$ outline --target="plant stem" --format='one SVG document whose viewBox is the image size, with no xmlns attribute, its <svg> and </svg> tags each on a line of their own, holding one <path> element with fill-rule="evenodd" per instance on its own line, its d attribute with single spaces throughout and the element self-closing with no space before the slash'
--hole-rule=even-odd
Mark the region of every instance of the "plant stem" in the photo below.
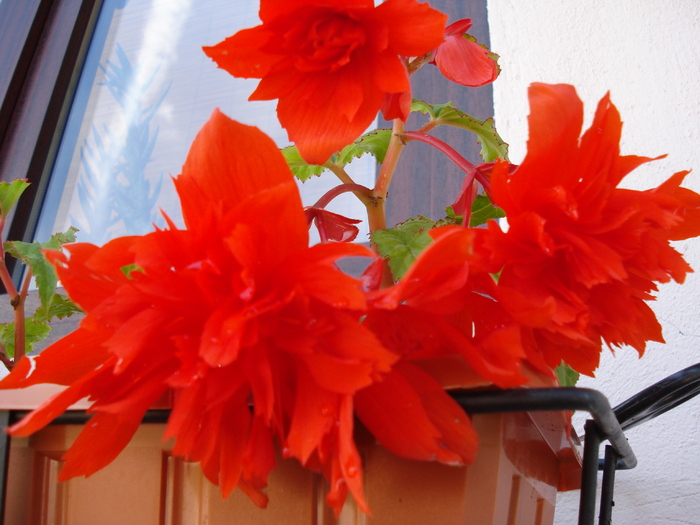
<svg viewBox="0 0 700 525">
<path fill-rule="evenodd" d="M 14 364 L 12 360 L 7 357 L 6 350 L 3 345 L 0 344 L 0 361 L 10 372 L 12 369 Z"/>
<path fill-rule="evenodd" d="M 0 249 L 0 280 L 4 286 L 10 299 L 10 302 L 14 309 L 15 329 L 15 359 L 10 362 L 12 367 L 18 360 L 18 356 L 24 356 L 24 307 L 22 298 L 18 292 L 10 275 L 6 265 L 4 245 Z M 2 233 L 5 223 L 5 217 L 0 217 L 0 234 Z M 3 359 L 3 363 L 7 364 Z M 21 347 L 21 354 L 19 353 Z"/>
<path fill-rule="evenodd" d="M 318 200 L 312 207 L 315 208 L 324 208 L 335 198 L 343 193 L 352 192 L 360 196 L 360 201 L 361 199 L 364 203 L 366 199 L 371 204 L 373 197 L 373 191 L 366 187 L 358 184 L 346 184 L 342 184 L 331 189 Z"/>
<path fill-rule="evenodd" d="M 433 51 L 432 51 L 420 57 L 414 59 L 408 63 L 407 68 L 410 76 L 414 73 L 433 58 Z"/>
<path fill-rule="evenodd" d="M 373 193 L 377 199 L 386 200 L 390 183 L 394 173 L 401 153 L 404 146 L 404 142 L 401 137 L 404 133 L 404 123 L 399 119 L 395 119 L 393 122 L 392 136 L 379 173 Z"/>
<path fill-rule="evenodd" d="M 323 166 L 336 175 L 340 181 L 347 185 L 352 185 L 362 187 L 363 191 L 353 191 L 354 195 L 367 207 L 371 206 L 372 198 L 371 190 L 363 186 L 356 184 L 354 180 L 348 175 L 344 168 L 332 162 L 328 162 Z"/>
<path fill-rule="evenodd" d="M 490 182 L 474 165 L 448 144 L 441 140 L 425 133 L 408 131 L 403 133 L 402 136 L 406 142 L 413 140 L 417 140 L 426 143 L 435 147 L 447 155 L 459 168 L 463 170 L 468 177 L 475 178 L 484 188 L 487 194 L 490 193 Z"/>
<path fill-rule="evenodd" d="M 19 294 L 19 299 L 18 303 L 15 307 L 14 313 L 15 323 L 15 348 L 14 363 L 17 363 L 25 354 L 25 338 L 26 334 L 25 327 L 25 314 L 24 307 L 28 293 L 28 290 L 31 282 L 32 274 L 31 269 L 28 268 L 23 285 Z"/>
</svg>

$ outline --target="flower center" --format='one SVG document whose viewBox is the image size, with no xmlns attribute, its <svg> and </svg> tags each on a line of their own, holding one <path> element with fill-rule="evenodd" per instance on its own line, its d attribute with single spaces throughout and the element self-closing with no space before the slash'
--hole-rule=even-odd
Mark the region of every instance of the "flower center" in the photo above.
<svg viewBox="0 0 700 525">
<path fill-rule="evenodd" d="M 296 67 L 302 71 L 315 71 L 324 70 L 335 71 L 349 63 L 353 52 L 364 44 L 366 40 L 365 30 L 353 19 L 336 14 L 331 14 L 325 17 L 314 20 L 309 26 L 305 41 L 299 50 L 295 62 Z"/>
</svg>

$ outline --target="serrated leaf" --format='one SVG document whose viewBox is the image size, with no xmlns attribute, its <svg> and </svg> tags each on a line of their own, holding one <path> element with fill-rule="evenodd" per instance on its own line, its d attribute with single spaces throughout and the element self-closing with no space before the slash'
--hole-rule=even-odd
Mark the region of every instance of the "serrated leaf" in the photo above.
<svg viewBox="0 0 700 525">
<path fill-rule="evenodd" d="M 7 182 L 0 182 L 0 217 L 6 218 L 28 186 L 30 184 L 24 179 L 16 179 L 9 183 Z"/>
<path fill-rule="evenodd" d="M 64 233 L 58 233 L 52 236 L 49 241 L 42 243 L 37 242 L 29 243 L 17 241 L 5 242 L 5 250 L 13 256 L 19 259 L 31 269 L 32 273 L 35 277 L 41 303 L 45 311 L 49 309 L 54 295 L 57 283 L 57 277 L 54 268 L 45 258 L 42 252 L 45 249 L 60 249 L 63 244 L 75 242 L 75 234 L 78 230 L 75 228 L 71 227 Z"/>
<path fill-rule="evenodd" d="M 501 218 L 506 216 L 505 212 L 501 208 L 494 206 L 486 195 L 477 195 L 472 205 L 472 211 L 470 219 L 470 227 L 476 227 L 485 223 L 489 220 L 494 219 Z"/>
<path fill-rule="evenodd" d="M 290 146 L 282 149 L 281 151 L 290 169 L 295 177 L 304 182 L 313 176 L 319 176 L 327 169 L 322 166 L 308 164 L 301 156 L 296 146 Z"/>
<path fill-rule="evenodd" d="M 451 103 L 432 105 L 425 102 L 415 100 L 412 106 L 412 111 L 420 111 L 429 115 L 436 125 L 446 125 L 461 128 L 472 132 L 477 135 L 477 139 L 481 147 L 480 153 L 485 162 L 491 162 L 497 159 L 508 160 L 508 144 L 500 136 L 496 130 L 493 119 L 480 120 L 458 109 Z"/>
<path fill-rule="evenodd" d="M 51 326 L 45 322 L 38 322 L 31 318 L 25 319 L 25 355 L 31 354 L 34 344 L 43 341 L 49 334 L 51 330 Z M 15 333 L 15 322 L 0 325 L 0 335 L 8 357 L 14 359 L 15 351 L 14 335 Z"/>
<path fill-rule="evenodd" d="M 414 234 L 426 231 L 436 227 L 437 222 L 420 215 L 409 218 L 403 222 L 398 224 L 393 228 L 399 230 L 412 232 Z"/>
<path fill-rule="evenodd" d="M 432 241 L 431 237 L 424 231 L 414 232 L 409 230 L 391 229 L 385 230 L 377 230 L 371 234 L 371 242 L 375 244 L 380 254 L 387 259 L 392 272 L 396 279 L 402 278 L 418 256 Z"/>
<path fill-rule="evenodd" d="M 429 115 L 433 120 L 435 117 L 435 113 L 434 106 L 424 101 L 417 99 L 413 99 L 410 110 L 412 112 L 420 112 Z"/>
<path fill-rule="evenodd" d="M 77 305 L 66 296 L 61 294 L 55 294 L 50 304 L 48 311 L 42 305 L 37 309 L 33 317 L 35 321 L 45 320 L 46 321 L 50 321 L 54 318 L 62 319 L 82 311 Z"/>
<path fill-rule="evenodd" d="M 572 387 L 576 385 L 578 381 L 580 374 L 567 365 L 563 360 L 560 365 L 555 368 L 555 373 L 560 386 L 565 387 Z"/>
<path fill-rule="evenodd" d="M 344 166 L 351 162 L 354 158 L 358 158 L 367 153 L 371 154 L 377 159 L 377 163 L 382 163 L 389 145 L 392 134 L 392 130 L 388 129 L 379 129 L 371 132 L 367 133 L 351 144 L 342 149 L 337 157 L 336 164 Z"/>
</svg>

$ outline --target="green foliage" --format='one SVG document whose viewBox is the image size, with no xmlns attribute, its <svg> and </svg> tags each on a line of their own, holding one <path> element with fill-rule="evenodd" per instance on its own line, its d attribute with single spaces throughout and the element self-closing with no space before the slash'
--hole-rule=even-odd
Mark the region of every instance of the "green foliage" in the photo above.
<svg viewBox="0 0 700 525">
<path fill-rule="evenodd" d="M 78 230 L 72 227 L 67 232 L 54 234 L 49 241 L 42 243 L 37 242 L 29 243 L 17 241 L 10 241 L 5 243 L 5 250 L 13 256 L 19 259 L 30 268 L 36 280 L 42 307 L 45 312 L 49 311 L 57 283 L 57 277 L 54 268 L 45 258 L 42 251 L 46 249 L 58 250 L 65 243 L 75 242 L 75 234 Z"/>
<path fill-rule="evenodd" d="M 380 129 L 367 133 L 351 144 L 342 149 L 334 163 L 344 166 L 351 162 L 354 158 L 358 158 L 367 153 L 374 155 L 378 163 L 382 163 L 386 154 L 392 134 L 392 130 L 388 129 Z"/>
<path fill-rule="evenodd" d="M 43 305 L 39 306 L 34 315 L 34 320 L 39 320 L 43 319 L 48 322 L 55 318 L 62 319 L 82 311 L 77 305 L 66 296 L 61 294 L 55 294 L 47 311 Z"/>
<path fill-rule="evenodd" d="M 37 309 L 33 316 L 25 318 L 25 354 L 32 352 L 34 345 L 47 337 L 51 329 L 49 322 L 55 318 L 63 319 L 81 310 L 65 295 L 56 294 L 57 278 L 54 268 L 45 258 L 42 251 L 46 249 L 60 249 L 63 244 L 75 241 L 76 228 L 71 227 L 67 232 L 55 234 L 50 240 L 44 243 L 28 243 L 16 241 L 6 242 L 4 247 L 7 252 L 20 260 L 31 269 L 32 273 L 36 279 L 41 304 Z M 7 356 L 12 359 L 15 354 L 15 321 L 0 325 L 0 340 L 4 346 Z"/>
<path fill-rule="evenodd" d="M 0 217 L 5 218 L 10 212 L 15 205 L 22 194 L 30 184 L 24 179 L 15 179 L 11 183 L 5 182 L 0 182 Z"/>
<path fill-rule="evenodd" d="M 499 135 L 495 128 L 493 119 L 480 120 L 465 113 L 458 109 L 451 103 L 432 105 L 420 100 L 414 100 L 411 109 L 429 115 L 432 122 L 436 125 L 446 125 L 461 128 L 476 133 L 478 142 L 482 145 L 480 153 L 485 162 L 491 162 L 499 159 L 508 160 L 508 146 Z"/>
<path fill-rule="evenodd" d="M 565 387 L 572 387 L 576 385 L 578 381 L 580 375 L 563 361 L 562 361 L 560 365 L 555 368 L 555 373 L 560 386 Z"/>
<path fill-rule="evenodd" d="M 367 133 L 341 150 L 338 154 L 333 155 L 325 166 L 308 164 L 301 156 L 296 146 L 290 146 L 281 150 L 282 153 L 294 176 L 303 182 L 314 176 L 320 176 L 331 165 L 343 168 L 355 159 L 367 154 L 373 155 L 379 163 L 383 162 L 391 137 L 391 129 L 379 129 Z"/>
<path fill-rule="evenodd" d="M 43 321 L 37 321 L 32 318 L 25 319 L 25 354 L 32 353 L 34 344 L 44 340 L 50 332 L 51 328 L 47 322 Z M 0 325 L 0 338 L 5 348 L 6 353 L 9 358 L 14 358 L 15 352 L 15 344 L 14 340 L 15 330 L 15 322 Z"/>
<path fill-rule="evenodd" d="M 472 211 L 470 219 L 470 226 L 475 227 L 484 224 L 489 220 L 494 219 L 501 218 L 506 216 L 505 212 L 500 208 L 493 205 L 487 195 L 481 195 L 477 195 L 472 205 Z"/>
<path fill-rule="evenodd" d="M 308 164 L 300 155 L 296 146 L 290 146 L 281 150 L 282 153 L 294 176 L 303 182 L 304 182 L 313 176 L 319 176 L 327 169 L 322 166 Z"/>
<path fill-rule="evenodd" d="M 133 272 L 144 272 L 144 270 L 135 264 L 133 263 L 131 264 L 130 264 L 120 268 L 122 272 L 127 278 L 131 279 L 131 275 L 129 275 Z"/>
<path fill-rule="evenodd" d="M 433 239 L 425 232 L 439 224 L 421 216 L 417 216 L 408 220 L 392 229 L 378 230 L 371 234 L 371 242 L 375 244 L 382 257 L 387 258 L 390 268 L 395 279 L 402 278 L 418 256 L 432 241 Z"/>
</svg>

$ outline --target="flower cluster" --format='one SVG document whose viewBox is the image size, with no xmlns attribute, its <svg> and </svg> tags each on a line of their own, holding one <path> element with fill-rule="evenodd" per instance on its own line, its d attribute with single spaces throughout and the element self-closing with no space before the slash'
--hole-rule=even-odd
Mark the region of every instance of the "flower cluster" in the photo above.
<svg viewBox="0 0 700 525">
<path fill-rule="evenodd" d="M 164 393 L 171 392 L 172 406 L 165 437 L 175 437 L 174 455 L 200 462 L 204 473 L 226 495 L 238 486 L 260 507 L 268 502 L 263 491 L 275 462 L 274 447 L 330 480 L 329 502 L 338 513 L 349 491 L 363 511 L 370 511 L 363 494 L 361 461 L 352 436 L 356 416 L 383 446 L 402 457 L 461 465 L 474 461 L 478 440 L 468 416 L 444 389 L 456 386 L 491 385 L 502 388 L 526 385 L 530 367 L 549 377 L 562 361 L 583 374 L 594 374 L 603 344 L 632 346 L 642 353 L 647 341 L 662 341 L 659 325 L 647 304 L 660 281 L 682 281 L 691 269 L 669 242 L 700 235 L 700 195 L 679 186 L 687 172 L 678 173 L 651 191 L 619 189 L 622 178 L 650 158 L 619 155 L 621 120 L 608 95 L 600 102 L 591 128 L 582 135 L 583 106 L 571 85 L 532 85 L 528 155 L 518 167 L 501 157 L 474 166 L 428 134 L 432 124 L 412 133 L 402 129 L 410 109 L 410 76 L 424 64 L 434 64 L 447 79 L 469 87 L 493 81 L 499 72 L 495 56 L 466 34 L 472 23 L 466 19 L 445 27 L 446 16 L 417 0 L 388 0 L 375 8 L 371 0 L 262 0 L 259 25 L 204 51 L 232 75 L 262 79 L 252 99 L 277 99 L 280 120 L 308 164 L 322 164 L 361 135 L 380 110 L 395 122 L 376 189 L 361 188 L 342 172 L 340 191 L 353 191 L 376 217 L 401 149 L 409 140 L 423 140 L 447 151 L 465 171 L 465 186 L 447 219 L 417 233 L 425 249 L 401 271 L 368 248 L 350 242 L 357 234 L 356 221 L 325 211 L 326 199 L 304 210 L 291 170 L 269 137 L 216 111 L 195 140 L 176 183 L 186 228 L 169 225 L 144 236 L 119 238 L 101 247 L 79 243 L 45 253 L 71 297 L 87 313 L 77 330 L 33 358 L 22 358 L 0 388 L 16 388 L 47 382 L 68 386 L 10 429 L 11 435 L 26 436 L 43 427 L 74 402 L 89 395 L 94 415 L 66 455 L 61 479 L 90 474 L 110 463 L 129 442 L 148 407 Z M 469 224 L 479 182 L 490 210 L 506 212 L 508 230 L 492 219 L 483 229 Z M 360 279 L 344 274 L 335 263 L 343 257 L 366 257 L 370 263 Z M 463 119 L 461 112 L 444 105 L 432 123 Z M 308 226 L 315 221 L 323 242 L 309 247 Z"/>
</svg>

